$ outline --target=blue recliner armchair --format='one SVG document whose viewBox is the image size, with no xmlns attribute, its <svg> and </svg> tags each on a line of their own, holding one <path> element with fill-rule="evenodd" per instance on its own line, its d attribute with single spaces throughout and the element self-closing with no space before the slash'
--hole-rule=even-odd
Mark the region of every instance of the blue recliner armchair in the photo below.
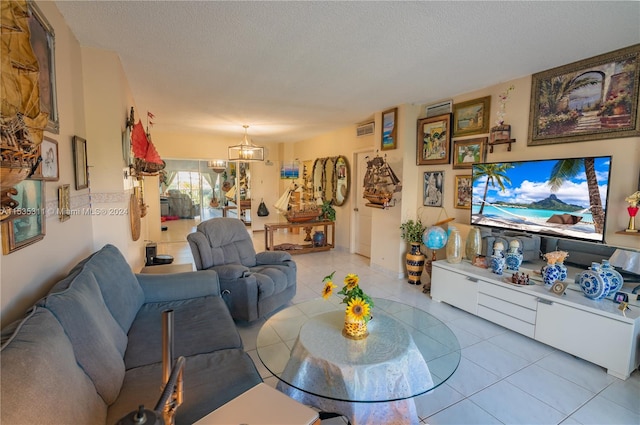
<svg viewBox="0 0 640 425">
<path fill-rule="evenodd" d="M 243 223 L 236 218 L 213 218 L 199 224 L 195 232 L 188 235 L 187 239 L 191 248 L 197 270 L 213 270 L 217 272 L 223 297 L 234 319 L 246 321 L 253 321 L 274 311 L 292 299 L 296 292 L 296 264 L 289 253 L 281 251 L 268 251 L 256 253 L 251 237 Z"/>
</svg>

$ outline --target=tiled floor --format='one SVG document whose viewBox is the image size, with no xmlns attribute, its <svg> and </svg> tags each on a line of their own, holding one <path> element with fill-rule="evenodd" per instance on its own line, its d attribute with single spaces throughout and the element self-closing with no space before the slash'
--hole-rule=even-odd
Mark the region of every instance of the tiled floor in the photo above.
<svg viewBox="0 0 640 425">
<path fill-rule="evenodd" d="M 392 279 L 368 267 L 368 259 L 342 251 L 334 250 L 294 256 L 298 269 L 298 286 L 294 304 L 320 296 L 322 278 L 335 269 L 337 277 L 349 273 L 357 273 L 364 290 L 373 296 L 392 299 L 419 307 L 443 321 L 456 333 L 462 349 L 462 358 L 458 369 L 448 381 L 432 393 L 416 398 L 419 423 L 445 424 L 640 424 L 640 373 L 637 369 L 628 380 L 623 381 L 609 375 L 600 367 L 557 350 L 443 303 L 434 302 L 417 287 L 410 285 L 403 279 Z M 193 219 L 163 223 L 168 226 L 166 241 L 158 244 L 159 252 L 173 255 L 176 263 L 193 262 L 185 237 L 194 227 Z M 246 349 L 252 358 L 266 383 L 274 386 L 277 380 L 266 371 L 256 354 L 256 337 L 264 320 L 249 324 L 237 324 Z M 258 252 L 264 250 L 264 233 L 254 233 L 254 244 Z M 343 417 L 323 421 L 323 425 L 345 424 Z M 594 335 L 594 344 L 599 343 Z M 575 331 L 580 332 L 578 323 Z"/>
</svg>

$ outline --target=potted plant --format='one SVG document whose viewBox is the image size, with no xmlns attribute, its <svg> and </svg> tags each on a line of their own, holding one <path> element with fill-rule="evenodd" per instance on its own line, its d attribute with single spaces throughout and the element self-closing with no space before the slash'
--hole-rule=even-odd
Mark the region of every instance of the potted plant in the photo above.
<svg viewBox="0 0 640 425">
<path fill-rule="evenodd" d="M 332 205 L 332 201 L 324 201 L 321 207 L 321 215 L 320 217 L 324 220 L 335 221 L 336 217 L 336 212 Z"/>
<path fill-rule="evenodd" d="M 424 267 L 425 257 L 420 250 L 420 246 L 422 241 L 422 236 L 427 227 L 428 226 L 423 225 L 420 220 L 415 221 L 411 219 L 403 223 L 400 226 L 402 240 L 403 239 L 411 244 L 411 251 L 406 254 L 406 264 L 408 276 L 408 283 L 417 285 L 421 284 L 420 279 Z"/>
</svg>

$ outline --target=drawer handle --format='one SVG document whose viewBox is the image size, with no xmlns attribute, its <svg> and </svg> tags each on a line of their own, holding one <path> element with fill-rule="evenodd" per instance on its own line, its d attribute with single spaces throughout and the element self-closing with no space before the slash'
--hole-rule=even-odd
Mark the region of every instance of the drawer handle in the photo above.
<svg viewBox="0 0 640 425">
<path fill-rule="evenodd" d="M 478 282 L 478 279 L 473 277 L 468 276 L 467 275 L 466 280 L 468 280 L 472 282 Z"/>
<path fill-rule="evenodd" d="M 553 301 L 545 299 L 539 298 L 537 298 L 537 301 L 543 304 L 549 305 L 553 305 Z"/>
</svg>

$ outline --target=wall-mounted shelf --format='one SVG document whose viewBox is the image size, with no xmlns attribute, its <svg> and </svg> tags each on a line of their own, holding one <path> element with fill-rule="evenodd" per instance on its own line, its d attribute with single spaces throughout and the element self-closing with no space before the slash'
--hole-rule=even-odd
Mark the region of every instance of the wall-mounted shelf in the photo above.
<svg viewBox="0 0 640 425">
<path fill-rule="evenodd" d="M 616 234 L 620 234 L 632 236 L 640 236 L 640 232 L 627 232 L 623 230 L 621 231 L 617 231 Z"/>
<path fill-rule="evenodd" d="M 494 145 L 504 144 L 508 144 L 508 146 L 507 151 L 511 151 L 511 144 L 516 142 L 516 139 L 502 139 L 504 140 L 499 140 L 492 142 L 489 143 L 490 149 L 490 153 L 493 153 Z"/>
</svg>

